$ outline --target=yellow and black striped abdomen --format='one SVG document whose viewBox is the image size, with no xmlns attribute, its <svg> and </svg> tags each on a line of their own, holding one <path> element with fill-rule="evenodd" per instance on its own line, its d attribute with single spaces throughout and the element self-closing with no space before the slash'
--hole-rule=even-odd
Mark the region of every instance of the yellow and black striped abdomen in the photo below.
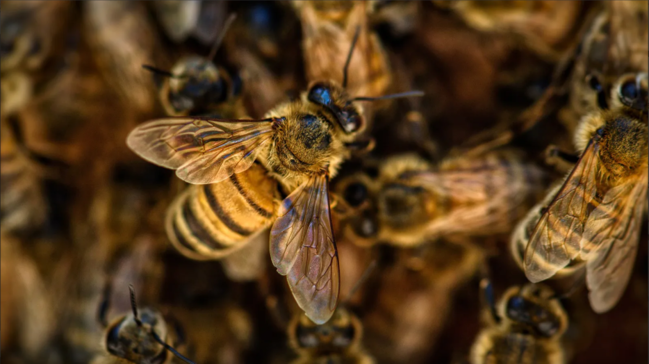
<svg viewBox="0 0 649 364">
<path fill-rule="evenodd" d="M 177 197 L 168 211 L 166 226 L 168 236 L 175 247 L 184 255 L 193 259 L 219 259 L 242 247 L 251 236 L 270 225 L 275 217 L 277 194 L 277 183 L 262 166 L 255 164 L 245 172 L 232 175 L 229 179 L 211 185 L 192 185 Z"/>
</svg>

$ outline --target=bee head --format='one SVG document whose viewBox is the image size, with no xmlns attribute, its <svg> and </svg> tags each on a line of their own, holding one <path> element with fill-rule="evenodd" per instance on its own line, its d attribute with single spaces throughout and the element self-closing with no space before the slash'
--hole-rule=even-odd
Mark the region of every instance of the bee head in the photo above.
<svg viewBox="0 0 649 364">
<path fill-rule="evenodd" d="M 357 104 L 352 102 L 342 87 L 331 81 L 321 81 L 312 83 L 308 90 L 307 96 L 307 100 L 317 105 L 325 108 L 334 118 L 346 134 L 351 134 L 361 131 L 365 125 L 365 121 L 363 116 L 361 107 Z"/>
<path fill-rule="evenodd" d="M 139 324 L 132 313 L 118 319 L 108 327 L 106 331 L 105 346 L 108 352 L 113 355 L 135 362 L 164 363 L 167 357 L 167 350 L 155 340 L 150 331 L 155 330 L 159 337 L 166 338 L 166 326 L 161 314 L 147 308 L 143 308 L 140 312 L 139 318 L 141 322 Z"/>
<path fill-rule="evenodd" d="M 294 319 L 289 329 L 292 340 L 292 344 L 296 349 L 320 353 L 335 352 L 339 352 L 344 350 L 359 342 L 362 334 L 362 328 L 358 319 L 346 309 L 340 306 L 329 321 L 324 324 L 320 325 L 314 323 L 303 314 L 298 319 Z"/>
<path fill-rule="evenodd" d="M 505 293 L 501 305 L 501 316 L 506 318 L 515 325 L 531 331 L 535 334 L 544 337 L 552 337 L 560 335 L 564 332 L 567 326 L 567 315 L 559 302 L 555 298 L 554 292 L 546 286 L 537 284 L 528 284 L 523 287 L 513 287 Z"/>
<path fill-rule="evenodd" d="M 213 105 L 223 102 L 227 99 L 227 86 L 222 73 L 211 61 L 200 57 L 189 57 L 178 62 L 171 71 L 174 77 L 169 78 L 169 90 L 167 96 L 172 107 L 178 112 L 186 112 L 203 110 Z"/>
<path fill-rule="evenodd" d="M 616 93 L 617 91 L 617 96 L 621 104 L 639 111 L 645 112 L 646 113 L 648 101 L 648 77 L 647 73 L 641 73 L 634 75 L 624 75 L 618 83 Z"/>
</svg>

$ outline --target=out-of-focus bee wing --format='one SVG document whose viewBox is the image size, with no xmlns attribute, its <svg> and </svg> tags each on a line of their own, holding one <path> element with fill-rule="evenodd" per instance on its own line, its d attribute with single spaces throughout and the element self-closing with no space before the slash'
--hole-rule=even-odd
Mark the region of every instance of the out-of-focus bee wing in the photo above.
<svg viewBox="0 0 649 364">
<path fill-rule="evenodd" d="M 582 237 L 584 233 L 590 205 L 597 191 L 596 178 L 598 166 L 598 153 L 599 147 L 597 141 L 591 140 L 588 146 L 554 198 L 540 218 L 529 240 L 524 256 L 524 269 L 527 278 L 534 283 L 547 279 L 569 264 L 571 260 L 580 255 Z"/>
<path fill-rule="evenodd" d="M 210 184 L 225 180 L 233 174 L 247 170 L 252 164 L 260 148 L 272 135 L 272 120 L 229 120 L 190 118 L 166 118 L 148 122 L 138 126 L 128 136 L 127 145 L 135 152 L 146 160 L 163 167 L 176 170 L 177 176 L 184 181 L 193 184 Z"/>
<path fill-rule="evenodd" d="M 602 202 L 590 215 L 586 224 L 585 241 L 590 242 L 596 239 L 603 241 L 588 259 L 586 280 L 589 291 L 589 300 L 594 311 L 600 313 L 610 310 L 619 300 L 624 292 L 631 274 L 636 254 L 643 214 L 647 199 L 647 175 L 645 172 L 639 181 L 620 186 L 620 193 L 613 191 L 605 196 Z"/>
<path fill-rule="evenodd" d="M 331 224 L 327 180 L 326 174 L 314 176 L 297 189 L 283 201 L 278 213 L 278 217 L 271 230 L 270 252 L 273 264 L 281 275 L 287 275 L 289 286 L 298 304 L 309 318 L 316 323 L 322 324 L 329 320 L 335 310 L 339 293 L 339 263 Z"/>
</svg>

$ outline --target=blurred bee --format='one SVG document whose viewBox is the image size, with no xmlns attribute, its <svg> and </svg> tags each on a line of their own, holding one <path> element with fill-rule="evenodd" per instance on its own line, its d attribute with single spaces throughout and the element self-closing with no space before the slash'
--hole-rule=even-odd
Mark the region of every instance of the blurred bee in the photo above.
<svg viewBox="0 0 649 364">
<path fill-rule="evenodd" d="M 325 1 L 296 1 L 292 3 L 301 21 L 303 33 L 303 52 L 305 60 L 307 80 L 319 80 L 324 79 L 341 80 L 343 76 L 340 72 L 339 65 L 343 63 L 346 52 L 351 46 L 357 26 L 361 29 L 358 39 L 358 47 L 360 51 L 350 62 L 349 93 L 356 94 L 379 95 L 385 93 L 391 82 L 391 76 L 387 57 L 377 36 L 371 30 L 368 17 L 373 5 L 367 2 Z"/>
<path fill-rule="evenodd" d="M 538 1 L 534 2 L 518 1 L 492 1 L 488 2 L 474 1 L 433 1 L 445 8 L 448 7 L 458 14 L 468 25 L 481 31 L 490 32 L 509 33 L 521 38 L 521 43 L 538 53 L 551 59 L 557 59 L 570 47 L 577 37 L 580 16 L 584 6 L 581 2 L 575 1 L 558 2 L 554 1 Z"/>
<path fill-rule="evenodd" d="M 345 307 L 338 307 L 329 321 L 321 325 L 315 324 L 304 315 L 295 315 L 289 324 L 288 333 L 290 345 L 300 357 L 291 363 L 293 364 L 340 363 L 370 364 L 375 363 L 374 359 L 367 354 L 361 345 L 363 333 L 363 327 L 359 319 Z"/>
<path fill-rule="evenodd" d="M 12 127 L 11 122 L 5 118 L 0 120 L 0 134 L 1 138 L 0 147 L 0 215 L 2 232 L 26 232 L 33 231 L 42 225 L 46 218 L 46 203 L 37 166 L 33 162 L 18 138 L 20 138 L 19 131 Z"/>
<path fill-rule="evenodd" d="M 528 284 L 522 287 L 516 286 L 508 288 L 496 307 L 494 300 L 491 284 L 484 279 L 481 284 L 489 306 L 485 309 L 483 317 L 488 325 L 479 333 L 472 347 L 470 356 L 472 364 L 493 363 L 515 363 L 524 364 L 529 363 L 558 364 L 565 363 L 565 355 L 560 340 L 568 325 L 568 317 L 553 291 L 549 288 L 543 285 Z"/>
<path fill-rule="evenodd" d="M 527 241 L 523 262 L 525 273 L 530 281 L 537 282 L 550 278 L 563 269 L 585 262 L 586 278 L 591 306 L 595 312 L 601 313 L 610 310 L 618 301 L 626 288 L 632 269 L 647 201 L 647 155 L 648 149 L 647 110 L 647 74 L 629 74 L 620 80 L 610 97 L 610 109 L 590 113 L 583 118 L 575 135 L 575 145 L 581 156 L 561 186 L 550 191 L 543 208 L 537 213 L 531 213 L 521 225 L 513 243 L 516 249 Z M 599 98 L 606 99 L 605 91 L 601 88 Z"/>
<path fill-rule="evenodd" d="M 119 94 L 123 101 L 132 107 L 138 113 L 151 113 L 155 104 L 154 85 L 151 78 L 141 72 L 140 66 L 155 55 L 162 65 L 166 65 L 161 43 L 153 23 L 149 20 L 144 4 L 136 2 L 108 1 L 83 3 L 85 32 L 97 64 L 107 83 Z"/>
<path fill-rule="evenodd" d="M 235 18 L 234 13 L 228 19 L 217 42 L 213 46 L 207 58 L 196 56 L 186 57 L 178 61 L 170 71 L 164 71 L 148 65 L 142 67 L 164 77 L 163 81 L 159 89 L 159 97 L 167 115 L 172 116 L 202 115 L 218 113 L 220 117 L 240 118 L 245 116 L 242 110 L 241 101 L 237 99 L 241 92 L 241 80 L 238 75 L 230 72 L 223 67 L 215 65 L 212 61 L 219 47 L 227 29 Z M 227 107 L 233 108 L 228 112 Z"/>
<path fill-rule="evenodd" d="M 432 239 L 454 235 L 465 236 L 484 236 L 509 232 L 514 224 L 540 196 L 545 186 L 545 173 L 535 166 L 524 162 L 513 152 L 497 152 L 478 158 L 459 158 L 446 160 L 435 170 L 429 163 L 414 155 L 401 155 L 390 158 L 380 165 L 377 179 L 372 179 L 366 174 L 356 174 L 340 181 L 334 190 L 352 210 L 359 209 L 346 222 L 345 234 L 350 240 L 363 245 L 370 245 L 381 242 L 406 247 L 416 246 Z"/>
<path fill-rule="evenodd" d="M 176 351 L 172 346 L 177 345 L 182 334 L 170 328 L 161 313 L 153 309 L 147 307 L 138 311 L 136 304 L 133 286 L 129 286 L 132 309 L 131 313 L 115 318 L 106 328 L 102 342 L 106 352 L 97 356 L 92 360 L 92 364 L 134 363 L 139 364 L 148 364 L 152 363 L 167 364 L 173 362 L 173 356 L 169 356 L 169 352 L 184 362 L 192 364 L 194 363 Z M 105 323 L 105 310 L 100 310 L 100 320 Z"/>
<path fill-rule="evenodd" d="M 328 182 L 336 173 L 341 162 L 348 157 L 358 135 L 366 126 L 359 101 L 371 101 L 377 98 L 349 96 L 345 90 L 347 76 L 341 86 L 333 81 L 314 81 L 299 99 L 280 105 L 268 112 L 264 120 L 247 120 L 199 118 L 173 118 L 151 121 L 137 127 L 127 138 L 128 146 L 146 160 L 164 167 L 177 170 L 176 174 L 180 179 L 198 186 L 185 192 L 197 197 L 179 197 L 189 203 L 176 203 L 171 211 L 181 211 L 182 217 L 174 219 L 176 246 L 185 244 L 183 251 L 192 255 L 220 254 L 274 222 L 270 234 L 271 260 L 281 275 L 287 275 L 290 287 L 298 304 L 315 323 L 324 323 L 332 316 L 336 306 L 339 287 L 339 266 L 331 223 Z M 278 181 L 286 197 L 278 209 L 275 202 Z M 386 96 L 382 98 L 421 96 L 420 91 Z M 351 47 L 344 69 L 346 74 L 353 51 Z"/>
</svg>

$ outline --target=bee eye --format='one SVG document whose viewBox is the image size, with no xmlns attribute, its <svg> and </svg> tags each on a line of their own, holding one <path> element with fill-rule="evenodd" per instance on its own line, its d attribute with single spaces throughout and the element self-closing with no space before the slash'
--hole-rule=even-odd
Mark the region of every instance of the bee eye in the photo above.
<svg viewBox="0 0 649 364">
<path fill-rule="evenodd" d="M 631 80 L 624 83 L 620 86 L 620 90 L 619 92 L 622 97 L 626 99 L 633 100 L 635 100 L 638 96 L 638 91 L 637 86 L 634 80 Z"/>
<path fill-rule="evenodd" d="M 324 85 L 320 84 L 315 84 L 311 89 L 308 94 L 308 100 L 317 104 L 322 105 L 329 105 L 331 102 L 331 94 L 329 88 Z"/>
<path fill-rule="evenodd" d="M 367 188 L 364 184 L 360 183 L 352 183 L 345 188 L 344 194 L 344 198 L 351 206 L 356 207 L 362 204 L 366 200 L 367 196 Z"/>
</svg>

